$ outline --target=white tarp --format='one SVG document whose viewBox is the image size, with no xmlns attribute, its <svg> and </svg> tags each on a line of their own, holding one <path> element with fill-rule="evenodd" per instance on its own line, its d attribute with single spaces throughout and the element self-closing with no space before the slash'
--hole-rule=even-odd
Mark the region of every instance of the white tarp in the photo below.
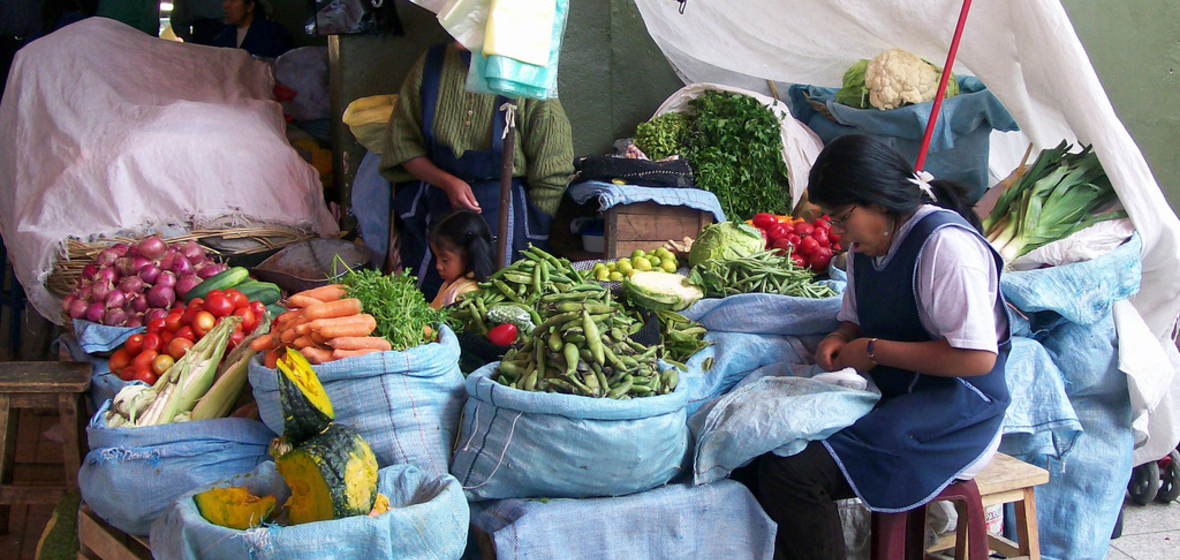
<svg viewBox="0 0 1180 560">
<path fill-rule="evenodd" d="M 272 99 L 273 79 L 269 66 L 250 57 L 244 50 L 196 46 L 157 39 L 108 18 L 88 18 L 28 44 L 18 52 L 8 77 L 0 114 L 0 227 L 17 275 L 37 310 L 48 319 L 60 321 L 60 303 L 43 286 L 66 239 L 206 226 L 230 223 L 286 225 L 328 236 L 339 231 L 324 202 L 318 174 L 286 141 L 280 105 Z"/>
<path fill-rule="evenodd" d="M 1004 177 L 1014 169 L 1030 140 L 1038 149 L 1055 146 L 1063 139 L 1092 144 L 1142 239 L 1142 288 L 1131 301 L 1174 364 L 1178 356 L 1171 338 L 1180 308 L 1180 222 L 1169 206 L 1135 142 L 1116 115 L 1062 5 L 1054 0 L 996 0 L 972 3 L 953 71 L 979 77 L 1019 124 L 1022 133 L 993 133 L 990 163 L 992 177 Z M 855 61 L 895 46 L 939 64 L 944 62 L 963 1 L 959 0 L 820 0 L 723 2 L 714 0 L 690 0 L 681 15 L 679 3 L 666 0 L 635 0 L 650 35 L 686 82 L 714 82 L 766 92 L 766 81 L 839 87 L 844 71 Z M 1136 464 L 1163 456 L 1177 441 L 1175 410 L 1152 418 L 1152 435 L 1164 433 L 1136 452 Z M 1119 340 L 1124 352 L 1136 340 Z M 1167 392 L 1167 385 L 1150 389 Z"/>
</svg>

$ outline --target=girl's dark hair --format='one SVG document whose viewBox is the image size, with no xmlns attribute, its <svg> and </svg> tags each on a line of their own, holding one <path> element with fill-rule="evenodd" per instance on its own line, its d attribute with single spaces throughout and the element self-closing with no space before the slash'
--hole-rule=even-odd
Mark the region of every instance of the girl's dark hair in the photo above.
<svg viewBox="0 0 1180 560">
<path fill-rule="evenodd" d="M 811 203 L 831 208 L 837 208 L 849 205 L 879 205 L 896 218 L 915 212 L 928 197 L 911 179 L 915 177 L 915 170 L 907 159 L 887 144 L 866 135 L 845 135 L 834 140 L 826 146 L 816 160 L 810 172 L 807 192 Z M 941 207 L 957 212 L 975 228 L 982 231 L 982 225 L 967 194 L 967 189 L 954 181 L 937 179 L 930 182 L 936 200 L 931 202 Z"/>
<path fill-rule="evenodd" d="M 478 214 L 469 210 L 461 210 L 448 215 L 433 226 L 430 238 L 430 244 L 460 253 L 467 259 L 469 267 L 479 281 L 485 281 L 494 271 L 492 236 L 490 229 L 485 220 Z"/>
</svg>

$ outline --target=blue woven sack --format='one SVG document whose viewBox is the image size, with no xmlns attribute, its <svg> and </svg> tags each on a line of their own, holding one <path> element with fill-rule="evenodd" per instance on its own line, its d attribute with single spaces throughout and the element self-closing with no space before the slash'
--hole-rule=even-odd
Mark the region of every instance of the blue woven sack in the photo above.
<svg viewBox="0 0 1180 560">
<path fill-rule="evenodd" d="M 154 557 L 174 560 L 245 559 L 301 560 L 459 559 L 466 545 L 470 512 L 457 481 L 449 475 L 433 477 L 410 465 L 396 465 L 379 470 L 378 491 L 390 498 L 390 510 L 376 517 L 358 516 L 286 527 L 263 526 L 243 531 L 214 525 L 203 519 L 191 497 L 210 485 L 192 491 L 175 501 L 151 527 L 150 540 Z M 255 496 L 274 494 L 280 505 L 289 497 L 289 490 L 272 462 L 263 462 L 253 472 L 217 483 L 212 486 L 246 486 Z"/>
<path fill-rule="evenodd" d="M 466 381 L 468 397 L 451 472 L 459 479 L 470 500 L 506 498 L 619 496 L 644 491 L 669 482 L 679 473 L 687 451 L 688 437 L 685 412 L 687 393 L 682 385 L 667 395 L 621 400 L 518 390 L 497 383 L 489 377 L 500 362 L 491 363 L 473 372 Z"/>
<path fill-rule="evenodd" d="M 107 400 L 92 419 L 87 430 L 90 449 L 79 471 L 79 482 L 82 498 L 96 514 L 118 529 L 134 535 L 147 535 L 152 522 L 178 497 L 188 491 L 250 470 L 268 458 L 267 449 L 275 434 L 258 421 L 239 418 L 228 418 L 183 422 L 135 428 L 107 428 L 104 415 L 111 403 Z"/>
<path fill-rule="evenodd" d="M 333 405 L 336 421 L 356 429 L 370 444 L 381 467 L 408 462 L 434 476 L 446 475 L 465 394 L 459 364 L 460 347 L 454 333 L 445 325 L 440 328 L 439 342 L 421 345 L 402 352 L 377 352 L 313 366 Z M 259 356 L 250 362 L 248 375 L 262 421 L 275 432 L 282 433 L 283 423 L 277 388 L 276 370 L 264 367 Z"/>
</svg>

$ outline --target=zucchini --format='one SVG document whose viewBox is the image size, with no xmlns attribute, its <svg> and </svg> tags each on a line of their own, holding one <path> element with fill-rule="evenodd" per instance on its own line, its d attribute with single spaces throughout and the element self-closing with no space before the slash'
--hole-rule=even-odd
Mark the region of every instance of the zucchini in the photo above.
<svg viewBox="0 0 1180 560">
<path fill-rule="evenodd" d="M 283 436 L 292 445 L 296 446 L 325 430 L 334 419 L 334 411 L 331 401 L 314 371 L 302 354 L 288 346 L 286 355 L 277 362 L 278 390 L 284 424 L 283 429 Z"/>
<path fill-rule="evenodd" d="M 281 297 L 280 288 L 273 283 L 248 280 L 232 287 L 243 293 L 251 301 L 260 301 L 265 305 L 269 305 L 277 303 Z"/>
<path fill-rule="evenodd" d="M 377 499 L 378 465 L 370 446 L 357 431 L 344 425 L 333 423 L 322 433 L 275 458 L 276 468 L 291 490 L 291 495 L 285 504 L 292 524 L 338 519 L 352 516 L 369 515 Z"/>
<path fill-rule="evenodd" d="M 222 290 L 235 287 L 245 281 L 249 278 L 249 271 L 244 267 L 232 267 L 207 279 L 191 289 L 186 293 L 185 298 L 186 303 L 196 298 L 205 298 L 208 293 L 215 289 Z"/>
</svg>

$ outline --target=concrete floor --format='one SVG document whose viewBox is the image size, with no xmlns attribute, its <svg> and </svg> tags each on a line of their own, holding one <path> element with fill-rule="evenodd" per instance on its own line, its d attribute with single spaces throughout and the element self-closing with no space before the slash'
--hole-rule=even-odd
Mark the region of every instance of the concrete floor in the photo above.
<svg viewBox="0 0 1180 560">
<path fill-rule="evenodd" d="M 1154 501 L 1145 506 L 1140 506 L 1129 499 L 1125 503 L 1123 532 L 1119 538 L 1113 540 L 1106 560 L 1174 560 L 1180 558 L 1180 501 L 1163 504 Z"/>
</svg>

